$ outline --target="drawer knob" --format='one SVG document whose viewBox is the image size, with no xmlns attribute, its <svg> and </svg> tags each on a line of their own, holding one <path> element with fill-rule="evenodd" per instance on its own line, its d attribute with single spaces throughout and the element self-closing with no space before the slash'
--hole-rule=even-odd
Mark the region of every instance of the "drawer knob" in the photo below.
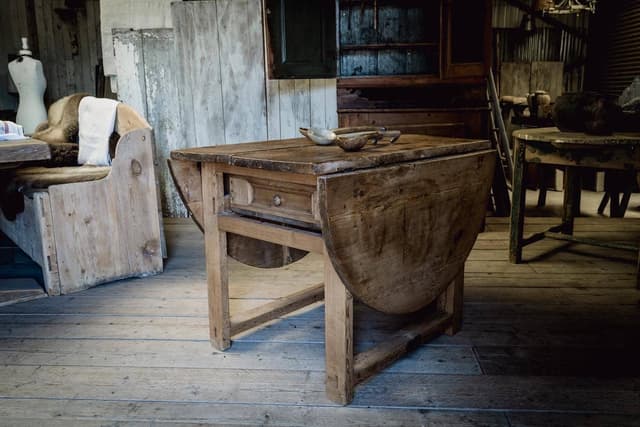
<svg viewBox="0 0 640 427">
<path fill-rule="evenodd" d="M 275 206 L 281 206 L 282 204 L 282 198 L 278 195 L 274 195 L 273 200 L 274 207 Z"/>
</svg>

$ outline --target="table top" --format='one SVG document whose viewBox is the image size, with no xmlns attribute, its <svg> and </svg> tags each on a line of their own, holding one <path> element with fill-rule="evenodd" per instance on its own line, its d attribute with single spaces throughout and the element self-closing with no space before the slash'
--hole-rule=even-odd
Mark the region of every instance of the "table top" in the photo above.
<svg viewBox="0 0 640 427">
<path fill-rule="evenodd" d="M 519 140 L 550 143 L 555 146 L 567 148 L 581 146 L 610 146 L 633 145 L 640 145 L 640 133 L 617 132 L 610 135 L 594 135 L 577 132 L 562 132 L 556 127 L 548 127 L 546 128 L 524 129 L 514 131 L 513 136 Z"/>
<path fill-rule="evenodd" d="M 171 159 L 199 162 L 211 162 L 258 169 L 316 175 L 324 175 L 344 171 L 370 168 L 391 164 L 465 153 L 491 148 L 490 142 L 486 140 L 462 139 L 421 135 L 403 134 L 393 145 L 383 140 L 376 145 L 370 143 L 358 152 L 346 152 L 336 145 L 320 146 L 304 138 L 289 139 L 207 147 L 179 149 L 171 152 Z"/>
<path fill-rule="evenodd" d="M 8 166 L 27 161 L 47 160 L 51 158 L 51 155 L 49 145 L 43 141 L 32 139 L 24 139 L 26 140 L 4 141 L 0 141 L 0 167 Z"/>
</svg>

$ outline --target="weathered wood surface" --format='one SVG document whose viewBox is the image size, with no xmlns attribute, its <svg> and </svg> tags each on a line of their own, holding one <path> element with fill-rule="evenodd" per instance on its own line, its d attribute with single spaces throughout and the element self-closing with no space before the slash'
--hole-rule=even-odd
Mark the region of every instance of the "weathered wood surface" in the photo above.
<svg viewBox="0 0 640 427">
<path fill-rule="evenodd" d="M 117 144 L 112 167 L 26 168 L 19 177 L 24 185 L 35 192 L 25 195 L 25 211 L 18 215 L 15 221 L 0 221 L 1 228 L 42 267 L 46 291 L 52 295 L 77 291 L 94 285 L 127 277 L 148 275 L 162 271 L 165 249 L 153 156 L 153 134 L 147 122 L 128 106 L 119 104 L 115 130 L 122 134 Z M 46 190 L 32 188 L 49 184 Z"/>
<path fill-rule="evenodd" d="M 303 257 L 306 252 L 284 247 L 280 245 L 232 233 L 227 233 L 227 252 L 229 256 L 245 264 L 252 266 L 266 268 L 280 267 L 296 261 Z M 202 208 L 202 194 L 201 165 L 196 162 L 170 159 L 168 161 L 174 184 L 184 204 L 197 226 L 204 232 L 204 220 Z"/>
<path fill-rule="evenodd" d="M 184 138 L 180 143 L 180 147 L 226 144 L 222 84 L 222 65 L 220 61 L 221 49 L 218 34 L 218 12 L 215 1 L 200 1 L 198 2 L 176 2 L 171 5 L 171 13 L 175 34 L 174 52 L 178 71 L 176 80 L 179 104 L 184 122 L 182 126 Z"/>
<path fill-rule="evenodd" d="M 263 65 L 263 31 L 261 15 L 262 8 L 259 0 L 228 1 L 212 1 L 182 2 L 164 3 L 148 8 L 153 11 L 163 7 L 162 18 L 170 9 L 172 29 L 115 30 L 113 40 L 115 52 L 119 99 L 130 104 L 148 118 L 156 132 L 158 158 L 164 213 L 169 216 L 186 216 L 187 212 L 173 189 L 163 157 L 172 149 L 227 144 L 252 140 L 274 139 L 297 136 L 299 127 L 317 126 L 330 128 L 337 127 L 335 79 L 284 81 L 267 81 Z M 132 28 L 139 28 L 139 22 L 161 22 L 143 18 L 132 23 Z M 119 14 L 110 4 L 108 12 L 110 19 Z M 121 22 L 132 22 L 130 17 Z M 165 102 L 171 98 L 176 102 Z M 170 44 L 171 33 L 174 41 Z"/>
<path fill-rule="evenodd" d="M 46 160 L 51 157 L 50 149 L 47 143 L 42 141 L 31 139 L 25 139 L 27 140 L 11 141 L 0 141 L 0 169 L 4 167 L 10 166 L 27 161 Z"/>
<path fill-rule="evenodd" d="M 577 132 L 563 132 L 553 126 L 552 128 L 522 129 L 514 132 L 514 137 L 525 141 L 543 142 L 548 143 L 559 148 L 569 148 L 579 146 L 600 146 L 604 147 L 627 146 L 636 146 L 640 145 L 640 134 L 623 132 L 617 133 L 610 135 L 594 135 Z"/>
<path fill-rule="evenodd" d="M 15 220 L 9 221 L 0 213 L 0 230 L 8 237 L 42 268 L 45 291 L 50 295 L 60 295 L 60 283 L 52 221 L 50 198 L 48 192 L 36 192 L 33 196 L 24 198 L 24 211 L 16 216 Z"/>
<path fill-rule="evenodd" d="M 233 145 L 222 147 L 205 147 L 175 150 L 171 154 L 172 159 L 200 162 L 212 162 L 244 167 L 301 174 L 321 175 L 350 170 L 384 166 L 384 165 L 476 151 L 490 147 L 489 141 L 435 137 L 420 135 L 403 135 L 393 144 L 382 142 L 376 145 L 368 144 L 361 151 L 346 153 L 336 145 L 326 146 L 319 146 L 304 138 Z"/>
<path fill-rule="evenodd" d="M 52 185 L 99 180 L 107 176 L 112 168 L 108 166 L 87 166 L 45 167 L 30 167 L 18 169 L 15 173 L 14 181 L 18 185 L 26 190 L 37 189 L 45 189 Z"/>
<path fill-rule="evenodd" d="M 101 45 L 104 72 L 107 76 L 119 74 L 118 64 L 119 56 L 114 50 L 114 44 L 112 40 L 112 34 L 115 29 L 127 28 L 134 30 L 153 28 L 171 28 L 170 4 L 174 0 L 106 0 L 101 2 L 99 9 L 100 13 L 99 25 L 93 28 L 101 32 L 97 39 L 102 41 Z M 117 84 L 120 86 L 121 78 Z"/>
<path fill-rule="evenodd" d="M 173 149 L 184 146 L 184 141 L 189 141 L 188 136 L 183 134 L 182 113 L 177 102 L 166 102 L 178 98 L 176 83 L 178 76 L 174 51 L 174 35 L 171 29 L 152 29 L 148 30 L 117 30 L 114 35 L 114 41 L 119 77 L 118 99 L 140 113 L 153 126 L 154 138 L 154 151 L 156 170 L 158 176 L 161 208 L 169 215 L 185 216 L 186 212 L 172 183 L 170 173 L 165 160 Z M 133 123 L 128 128 L 140 127 L 138 123 Z"/>
<path fill-rule="evenodd" d="M 511 96 L 526 97 L 530 92 L 531 63 L 522 63 L 506 62 L 501 64 L 500 71 L 499 86 L 499 96 Z"/>
<path fill-rule="evenodd" d="M 7 305 L 30 300 L 47 296 L 42 287 L 34 278 L 0 278 L 0 306 Z"/>
<path fill-rule="evenodd" d="M 0 416 L 6 425 L 93 426 L 118 423 L 221 424 L 341 425 L 526 426 L 574 425 L 630 427 L 638 424 L 638 334 L 640 322 L 634 279 L 634 256 L 575 244 L 570 251 L 555 252 L 535 263 L 537 272 L 527 264 L 511 266 L 506 259 L 508 225 L 504 218 L 487 218 L 487 233 L 481 233 L 467 263 L 464 328 L 454 337 L 442 336 L 402 358 L 379 376 L 356 388 L 354 404 L 348 407 L 333 406 L 324 396 L 324 311 L 321 305 L 290 315 L 241 336 L 224 356 L 211 350 L 208 340 L 207 312 L 202 233 L 188 220 L 171 220 L 167 227 L 171 256 L 164 274 L 140 280 L 124 280 L 68 296 L 38 300 L 0 308 L 1 376 Z M 322 278 L 321 256 L 278 270 L 255 269 L 231 262 L 231 311 L 249 309 L 257 299 L 276 298 Z M 589 235 L 629 240 L 640 238 L 636 221 L 577 217 L 576 229 Z M 390 323 L 356 303 L 356 344 L 385 340 Z M 526 218 L 534 229 L 557 222 L 557 218 Z M 559 242 L 540 242 L 550 248 Z"/>
<path fill-rule="evenodd" d="M 540 89 L 548 92 L 553 103 L 564 91 L 564 84 L 563 80 L 565 64 L 561 61 L 557 62 L 547 61 L 535 61 L 531 63 L 530 94 Z"/>
<path fill-rule="evenodd" d="M 100 0 L 88 0 L 71 9 L 64 0 L 35 0 L 28 2 L 21 2 L 28 11 L 34 14 L 33 21 L 27 22 L 30 29 L 24 28 L 13 34 L 9 29 L 5 30 L 8 37 L 25 36 L 31 31 L 30 46 L 34 49 L 42 63 L 47 81 L 46 102 L 49 103 L 73 93 L 84 92 L 95 94 L 96 82 L 96 68 L 101 45 L 99 33 L 100 17 Z M 16 43 L 7 53 L 15 54 L 20 43 Z"/>
<path fill-rule="evenodd" d="M 423 308 L 440 295 L 462 268 L 479 232 L 483 220 L 493 171 L 495 153 L 492 149 L 480 152 L 420 162 L 397 165 L 360 172 L 331 175 L 320 178 L 319 185 L 322 229 L 328 252 L 338 274 L 352 294 L 367 305 L 386 313 L 408 313 Z"/>
<path fill-rule="evenodd" d="M 156 184 L 153 163 L 152 137 L 149 129 L 141 129 L 127 134 L 119 141 L 111 172 L 104 180 L 53 186 L 49 188 L 53 227 L 62 293 L 75 291 L 108 281 L 130 276 L 152 274 L 162 271 L 162 243 L 156 194 Z"/>
</svg>

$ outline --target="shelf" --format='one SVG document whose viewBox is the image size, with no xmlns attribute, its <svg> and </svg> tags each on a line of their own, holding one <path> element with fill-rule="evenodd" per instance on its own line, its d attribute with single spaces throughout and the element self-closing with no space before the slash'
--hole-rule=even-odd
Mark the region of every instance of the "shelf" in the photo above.
<svg viewBox="0 0 640 427">
<path fill-rule="evenodd" d="M 352 108 L 338 109 L 337 113 L 377 113 L 375 114 L 384 113 L 438 113 L 461 112 L 480 112 L 489 111 L 489 107 L 452 107 L 430 108 L 359 108 Z"/>
<path fill-rule="evenodd" d="M 438 47 L 440 43 L 434 42 L 416 42 L 414 43 L 385 43 L 373 44 L 375 43 L 368 44 L 348 45 L 344 45 L 340 47 L 340 51 L 363 50 L 370 50 L 393 49 L 409 48 L 428 47 Z"/>
<path fill-rule="evenodd" d="M 473 77 L 442 80 L 436 73 L 432 75 L 397 75 L 340 77 L 337 80 L 337 88 L 346 88 L 389 87 L 399 87 L 444 84 L 480 84 L 484 83 L 484 77 Z"/>
</svg>

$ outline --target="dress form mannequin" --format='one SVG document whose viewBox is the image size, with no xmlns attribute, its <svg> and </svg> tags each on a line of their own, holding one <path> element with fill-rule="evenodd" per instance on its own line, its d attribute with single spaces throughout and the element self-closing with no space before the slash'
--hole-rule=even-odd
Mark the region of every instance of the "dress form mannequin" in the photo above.
<svg viewBox="0 0 640 427">
<path fill-rule="evenodd" d="M 14 82 L 19 94 L 19 103 L 16 122 L 23 126 L 25 135 L 30 135 L 34 132 L 37 125 L 47 120 L 47 112 L 43 101 L 43 97 L 46 87 L 46 82 L 41 62 L 31 57 L 31 51 L 28 49 L 27 38 L 22 38 L 22 48 L 19 52 L 20 56 L 9 64 L 9 73 Z"/>
</svg>

